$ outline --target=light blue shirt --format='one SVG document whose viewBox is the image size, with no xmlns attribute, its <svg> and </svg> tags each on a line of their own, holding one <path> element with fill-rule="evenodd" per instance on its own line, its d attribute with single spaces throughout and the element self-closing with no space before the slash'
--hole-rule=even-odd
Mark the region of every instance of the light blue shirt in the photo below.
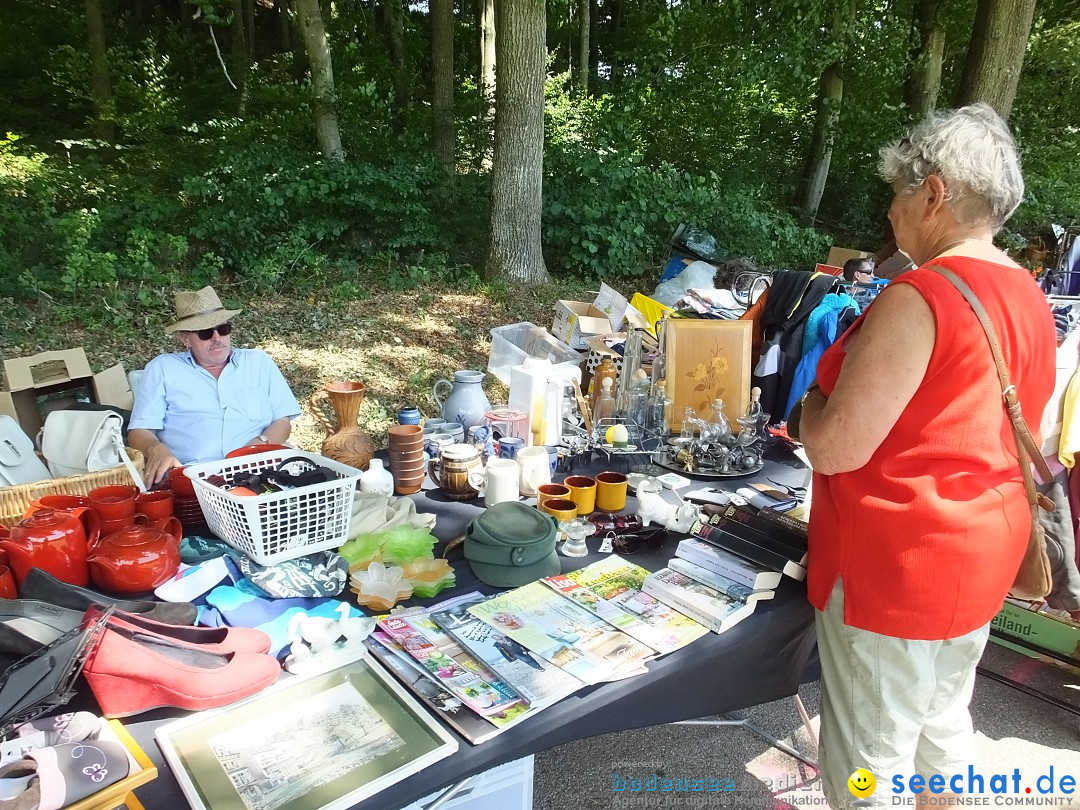
<svg viewBox="0 0 1080 810">
<path fill-rule="evenodd" d="M 167 445 L 182 464 L 218 460 L 263 432 L 271 422 L 284 417 L 295 419 L 302 410 L 273 359 L 260 350 L 234 349 L 219 379 L 197 364 L 189 351 L 158 356 L 148 363 L 138 384 L 129 428 L 156 431 L 158 439 Z"/>
</svg>

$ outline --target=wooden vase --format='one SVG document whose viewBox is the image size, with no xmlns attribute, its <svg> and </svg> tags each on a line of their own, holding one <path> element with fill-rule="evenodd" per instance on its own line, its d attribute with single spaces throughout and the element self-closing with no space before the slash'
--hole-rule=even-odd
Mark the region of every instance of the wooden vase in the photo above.
<svg viewBox="0 0 1080 810">
<path fill-rule="evenodd" d="M 365 384 L 358 382 L 336 381 L 326 385 L 324 389 L 314 394 L 310 400 L 313 413 L 327 434 L 321 449 L 323 456 L 366 471 L 375 450 L 373 442 L 369 434 L 361 430 L 358 425 L 359 410 L 366 393 Z M 327 415 L 323 403 L 326 398 L 330 400 L 336 419 L 336 426 Z"/>
</svg>

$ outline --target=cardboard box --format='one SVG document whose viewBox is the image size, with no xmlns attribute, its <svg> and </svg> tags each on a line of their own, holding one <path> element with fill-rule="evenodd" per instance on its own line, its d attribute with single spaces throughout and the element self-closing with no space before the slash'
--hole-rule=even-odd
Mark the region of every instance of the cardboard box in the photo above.
<svg viewBox="0 0 1080 810">
<path fill-rule="evenodd" d="M 68 407 L 77 402 L 81 394 L 95 403 L 129 409 L 133 407 L 133 398 L 122 363 L 93 375 L 83 347 L 58 351 L 43 352 L 29 357 L 4 360 L 7 391 L 0 391 L 0 413 L 13 417 L 31 438 L 35 438 L 43 423 L 45 413 Z"/>
<path fill-rule="evenodd" d="M 602 284 L 600 291 L 593 303 L 564 300 L 557 301 L 554 308 L 555 312 L 551 333 L 557 338 L 577 350 L 588 349 L 587 340 L 590 336 L 622 331 L 624 323 L 628 323 L 630 327 L 649 328 L 648 320 L 628 303 L 627 299 L 606 284 Z"/>
<path fill-rule="evenodd" d="M 825 262 L 828 265 L 842 268 L 847 261 L 853 258 L 864 258 L 872 256 L 874 254 L 849 248 L 832 247 Z"/>
</svg>

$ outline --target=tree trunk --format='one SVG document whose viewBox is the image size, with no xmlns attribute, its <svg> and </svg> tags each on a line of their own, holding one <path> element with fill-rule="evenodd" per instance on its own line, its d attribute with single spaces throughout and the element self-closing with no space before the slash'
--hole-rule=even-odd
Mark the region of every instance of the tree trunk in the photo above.
<svg viewBox="0 0 1080 810">
<path fill-rule="evenodd" d="M 611 0 L 611 17 L 610 26 L 611 34 L 609 39 L 610 45 L 610 56 L 608 60 L 610 67 L 610 79 L 613 86 L 618 87 L 622 74 L 622 62 L 620 53 L 622 21 L 624 9 L 624 0 Z"/>
<path fill-rule="evenodd" d="M 105 29 L 100 0 L 86 0 L 86 8 L 91 76 L 91 91 L 96 113 L 93 125 L 93 132 L 97 138 L 111 143 L 115 136 L 115 127 L 111 117 L 111 86 L 108 69 Z"/>
<path fill-rule="evenodd" d="M 492 144 L 493 114 L 496 89 L 496 47 L 495 0 L 478 0 L 480 23 L 480 74 L 481 108 L 479 118 L 480 131 L 478 156 L 481 168 L 485 170 L 490 169 L 492 157 Z"/>
<path fill-rule="evenodd" d="M 275 0 L 275 7 L 277 14 L 279 49 L 280 53 L 289 53 L 292 49 L 291 21 L 288 6 L 288 0 Z"/>
<path fill-rule="evenodd" d="M 905 86 L 905 101 L 917 119 L 921 119 L 935 110 L 941 82 L 945 40 L 944 17 L 949 0 L 916 0 L 912 23 L 914 42 L 912 49 L 912 65 Z"/>
<path fill-rule="evenodd" d="M 400 0 L 380 0 L 379 9 L 387 42 L 387 46 L 393 68 L 393 78 L 396 108 L 400 112 L 406 108 L 409 102 L 409 90 L 405 56 L 403 24 L 402 17 L 405 11 Z"/>
<path fill-rule="evenodd" d="M 544 88 L 546 72 L 546 12 L 544 0 L 497 0 L 497 57 L 499 68 L 496 96 L 494 152 L 491 176 L 491 210 L 485 270 L 488 276 L 507 279 L 519 283 L 542 283 L 549 279 L 542 253 L 541 229 L 544 120 Z"/>
<path fill-rule="evenodd" d="M 841 59 L 848 26 L 854 22 L 856 9 L 855 0 L 849 0 L 845 6 L 836 10 L 827 34 L 830 46 L 836 55 L 836 60 L 825 69 L 819 81 L 814 128 L 800 184 L 797 203 L 802 224 L 810 226 L 816 217 L 829 172 L 835 135 L 842 105 L 844 82 Z"/>
<path fill-rule="evenodd" d="M 255 60 L 255 8 L 256 4 L 255 0 L 244 0 L 244 10 L 248 61 L 251 65 Z"/>
<path fill-rule="evenodd" d="M 431 26 L 432 56 L 432 89 L 433 141 L 436 158 L 439 164 L 448 175 L 452 175 L 455 167 L 455 147 L 456 137 L 453 112 L 454 102 L 454 9 L 453 0 L 429 0 Z"/>
<path fill-rule="evenodd" d="M 1035 8 L 1035 0 L 979 0 L 975 17 L 973 31 L 956 100 L 957 107 L 976 102 L 986 102 L 1004 118 L 1008 118 L 1015 97 Z"/>
<path fill-rule="evenodd" d="M 231 73 L 239 94 L 238 111 L 241 116 L 245 114 L 248 95 L 248 79 L 249 60 L 247 38 L 245 28 L 245 18 L 243 6 L 243 0 L 232 0 L 232 18 L 231 32 L 232 36 L 231 51 Z"/>
<path fill-rule="evenodd" d="M 318 0 L 294 0 L 294 5 L 311 70 L 311 79 L 315 102 L 314 107 L 316 131 L 321 151 L 324 157 L 330 160 L 343 161 L 344 156 L 335 108 L 335 94 L 332 61 L 325 29 Z"/>
<path fill-rule="evenodd" d="M 589 91 L 591 6 L 593 0 L 578 0 L 579 16 L 579 43 L 576 82 L 576 89 L 580 96 L 587 96 Z"/>
</svg>

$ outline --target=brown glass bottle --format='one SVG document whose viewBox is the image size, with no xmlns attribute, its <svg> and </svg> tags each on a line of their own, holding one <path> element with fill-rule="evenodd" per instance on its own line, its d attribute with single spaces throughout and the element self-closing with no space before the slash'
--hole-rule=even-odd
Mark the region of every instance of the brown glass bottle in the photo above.
<svg viewBox="0 0 1080 810">
<path fill-rule="evenodd" d="M 590 406 L 594 414 L 596 413 L 596 406 L 603 388 L 603 380 L 606 378 L 612 380 L 612 390 L 614 393 L 618 372 L 615 365 L 610 357 L 604 357 L 594 372 L 592 383 L 591 401 Z"/>
</svg>

